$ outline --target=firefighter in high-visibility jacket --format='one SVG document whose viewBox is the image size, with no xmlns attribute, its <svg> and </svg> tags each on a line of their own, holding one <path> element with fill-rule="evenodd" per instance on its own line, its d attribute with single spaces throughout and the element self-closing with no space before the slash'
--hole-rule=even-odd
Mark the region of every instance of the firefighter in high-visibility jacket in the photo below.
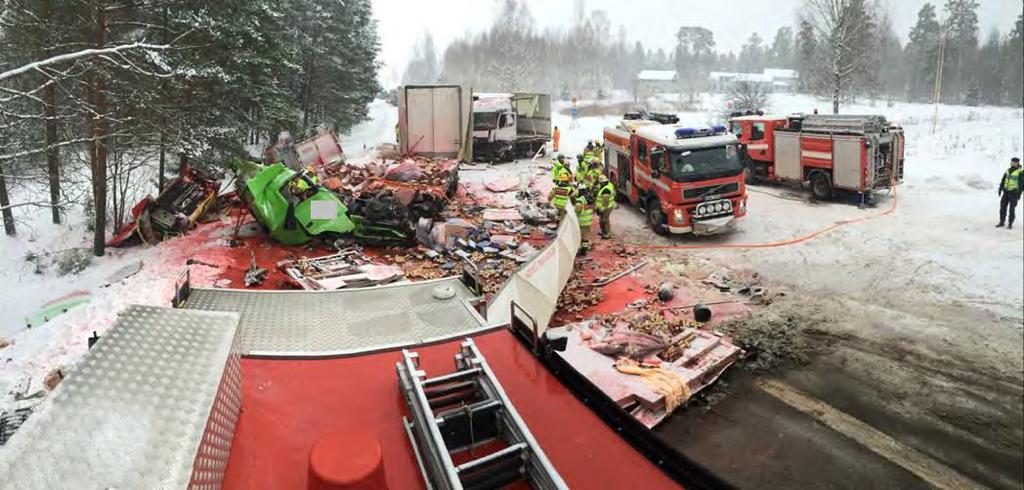
<svg viewBox="0 0 1024 490">
<path fill-rule="evenodd" d="M 591 246 L 590 237 L 594 209 L 593 205 L 589 202 L 586 196 L 581 195 L 576 198 L 575 209 L 579 226 L 581 241 L 580 247 L 581 253 L 586 254 L 589 250 Z"/>
<path fill-rule="evenodd" d="M 576 190 L 572 184 L 571 178 L 568 172 L 564 172 L 559 175 L 554 187 L 549 195 L 548 200 L 558 211 L 558 219 L 561 220 L 564 216 L 566 212 L 566 207 L 576 195 Z"/>
<path fill-rule="evenodd" d="M 600 235 L 602 239 L 607 239 L 611 237 L 611 225 L 610 216 L 612 211 L 617 205 L 615 200 L 616 194 L 614 185 L 603 173 L 598 176 L 598 187 L 596 192 L 595 205 L 598 215 L 599 221 Z"/>
<path fill-rule="evenodd" d="M 563 174 L 567 174 L 571 179 L 571 172 L 566 164 L 564 159 L 564 155 L 559 154 L 553 163 L 551 174 L 552 180 L 557 184 L 559 177 Z"/>
<path fill-rule="evenodd" d="M 593 194 L 598 178 L 602 173 L 600 166 L 594 157 L 584 159 L 586 165 L 584 169 L 578 173 L 578 180 Z"/>
</svg>

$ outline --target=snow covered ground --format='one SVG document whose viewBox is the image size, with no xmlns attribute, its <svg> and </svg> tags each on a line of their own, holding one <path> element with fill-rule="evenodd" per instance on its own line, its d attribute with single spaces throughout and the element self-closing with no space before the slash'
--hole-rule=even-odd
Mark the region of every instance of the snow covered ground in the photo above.
<svg viewBox="0 0 1024 490">
<path fill-rule="evenodd" d="M 970 304 L 992 310 L 1019 323 L 1024 295 L 1022 219 L 1018 230 L 994 229 L 998 207 L 996 185 L 1011 156 L 1020 156 L 1024 145 L 1024 116 L 1019 108 L 940 106 L 937 132 L 931 133 L 932 105 L 897 103 L 891 107 L 863 105 L 844 107 L 844 113 L 879 113 L 904 126 L 907 133 L 906 184 L 899 188 L 899 206 L 893 216 L 847 226 L 820 238 L 796 246 L 759 250 L 707 252 L 731 265 L 751 267 L 771 279 L 831 295 L 854 293 L 861 299 L 887 306 L 919 302 Z M 58 365 L 72 366 L 84 351 L 87 337 L 93 331 L 103 332 L 127 303 L 166 305 L 185 260 L 202 247 L 216 247 L 227 223 L 211 226 L 207 234 L 168 241 L 157 247 L 114 249 L 77 275 L 59 276 L 52 268 L 37 275 L 25 255 L 88 246 L 90 237 L 79 214 L 71 213 L 66 226 L 48 224 L 48 209 L 18 208 L 27 224 L 17 238 L 0 237 L 0 336 L 15 343 L 0 351 L 0 411 L 13 388 L 31 378 L 33 392 L 47 372 Z M 882 195 L 877 208 L 864 210 L 842 203 L 814 204 L 786 198 L 802 193 L 786 188 L 751 188 L 749 213 L 734 233 L 705 242 L 760 243 L 796 237 L 835 223 L 876 213 L 889 207 L 891 197 Z M 397 108 L 375 101 L 369 108 L 371 119 L 342 137 L 347 156 L 356 162 L 372 158 L 379 143 L 393 142 Z M 621 114 L 580 118 L 574 130 L 559 104 L 553 118 L 562 131 L 562 153 L 579 153 L 588 139 L 601 139 L 603 127 L 614 124 Z M 26 331 L 23 319 L 48 301 L 79 289 L 92 293 L 92 301 L 40 327 Z M 654 237 L 638 213 L 625 207 L 615 214 L 615 233 L 624 240 L 639 243 L 693 243 L 693 237 Z M 464 173 L 466 181 L 481 181 L 535 171 L 540 162 L 519 162 Z M 679 113 L 684 124 L 703 124 L 716 121 L 722 98 L 704 95 L 694 106 L 698 110 Z M 809 96 L 778 95 L 773 98 L 773 112 L 786 113 L 827 107 L 826 103 Z M 143 270 L 129 278 L 104 286 L 110 274 L 141 259 Z M 656 111 L 679 104 L 669 95 L 656 102 Z"/>
<path fill-rule="evenodd" d="M 892 216 L 848 226 L 806 244 L 784 248 L 744 251 L 740 253 L 749 263 L 781 280 L 824 291 L 838 293 L 870 289 L 876 296 L 903 299 L 921 295 L 933 300 L 959 301 L 994 307 L 1019 319 L 1024 302 L 1024 290 L 1022 230 L 994 229 L 998 216 L 997 185 L 1012 156 L 1020 156 L 1024 147 L 1024 115 L 1020 108 L 939 106 L 937 128 L 932 132 L 933 105 L 896 102 L 891 108 L 880 102 L 876 105 L 862 104 L 842 107 L 843 114 L 881 114 L 905 128 L 907 141 L 905 184 L 898 188 L 899 206 Z M 781 187 L 751 187 L 748 215 L 730 236 L 703 240 L 712 243 L 764 243 L 794 238 L 842 221 L 874 214 L 891 206 L 891 196 L 881 195 L 876 209 L 861 210 L 846 203 L 807 203 L 798 190 Z M 599 139 L 603 128 L 617 122 L 619 115 L 579 118 L 577 129 L 570 129 L 570 116 L 556 112 L 553 122 L 562 129 L 562 152 L 570 155 L 581 151 L 588 139 Z M 618 213 L 623 233 L 645 243 L 692 243 L 693 237 L 653 238 L 639 214 L 626 210 Z M 826 109 L 828 103 L 807 95 L 774 95 L 770 112 L 782 114 Z M 678 113 L 683 124 L 717 123 L 721 97 L 704 95 L 697 104 L 702 111 Z M 714 252 L 721 256 L 734 257 L 735 252 Z M 797 201 L 778 197 L 797 197 Z"/>
</svg>

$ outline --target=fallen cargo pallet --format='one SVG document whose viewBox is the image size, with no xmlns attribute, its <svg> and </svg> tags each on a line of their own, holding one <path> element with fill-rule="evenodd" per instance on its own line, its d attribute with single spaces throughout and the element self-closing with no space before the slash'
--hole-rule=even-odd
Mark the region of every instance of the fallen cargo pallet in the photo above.
<svg viewBox="0 0 1024 490">
<path fill-rule="evenodd" d="M 357 250 L 348 249 L 331 255 L 282 261 L 277 263 L 277 267 L 294 283 L 305 290 L 332 290 L 376 286 L 391 283 L 402 279 L 405 275 L 400 268 L 393 266 L 374 262 Z"/>
</svg>

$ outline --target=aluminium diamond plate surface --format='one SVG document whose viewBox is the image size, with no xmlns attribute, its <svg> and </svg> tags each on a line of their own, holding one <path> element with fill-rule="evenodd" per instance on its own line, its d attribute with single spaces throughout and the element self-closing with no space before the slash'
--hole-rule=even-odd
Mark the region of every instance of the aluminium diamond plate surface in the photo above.
<svg viewBox="0 0 1024 490">
<path fill-rule="evenodd" d="M 81 362 L 43 403 L 0 452 L 0 489 L 52 488 L 140 488 L 151 489 L 178 488 L 212 489 L 220 487 L 241 404 L 240 365 L 238 353 L 238 315 L 233 313 L 192 311 L 148 306 L 128 306 L 111 329 L 86 355 Z"/>
<path fill-rule="evenodd" d="M 437 341 L 468 334 L 489 328 L 470 303 L 478 298 L 456 277 L 425 281 L 400 283 L 383 286 L 325 291 L 271 291 L 203 288 L 193 288 L 184 308 L 200 310 L 232 311 L 241 314 L 242 355 L 252 357 L 310 358 L 343 356 Z M 445 299 L 435 297 L 435 289 L 450 287 L 455 296 Z"/>
</svg>

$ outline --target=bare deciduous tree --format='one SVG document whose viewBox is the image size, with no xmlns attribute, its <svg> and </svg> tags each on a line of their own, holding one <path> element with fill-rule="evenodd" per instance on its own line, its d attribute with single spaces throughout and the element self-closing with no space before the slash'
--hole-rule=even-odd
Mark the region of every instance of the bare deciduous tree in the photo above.
<svg viewBox="0 0 1024 490">
<path fill-rule="evenodd" d="M 874 26 L 872 17 L 865 5 L 864 0 L 806 0 L 806 21 L 813 27 L 819 47 L 817 63 L 811 66 L 812 73 L 806 74 L 816 78 L 831 100 L 834 114 L 838 114 L 841 102 L 855 95 L 860 88 L 854 82 L 860 76 L 873 70 L 877 70 L 877 66 L 870 66 L 873 57 L 872 42 Z"/>
</svg>

